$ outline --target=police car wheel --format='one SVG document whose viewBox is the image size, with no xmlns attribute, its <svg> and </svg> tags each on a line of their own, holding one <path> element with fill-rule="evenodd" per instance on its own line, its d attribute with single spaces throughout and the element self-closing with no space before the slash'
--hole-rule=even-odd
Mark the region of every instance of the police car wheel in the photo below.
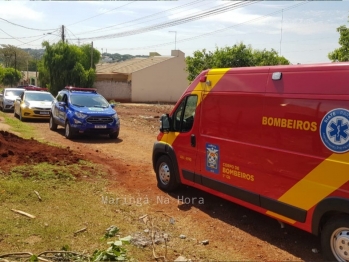
<svg viewBox="0 0 349 262">
<path fill-rule="evenodd" d="M 50 117 L 49 126 L 50 130 L 54 131 L 57 130 L 57 125 L 54 121 L 52 114 Z"/>
<path fill-rule="evenodd" d="M 117 139 L 119 134 L 119 131 L 112 133 L 109 134 L 109 137 L 112 139 Z"/>
<path fill-rule="evenodd" d="M 326 259 L 330 261 L 349 261 L 349 215 L 344 215 L 342 216 L 333 218 L 326 223 L 323 228 L 321 235 L 321 239 L 322 251 Z"/>
<path fill-rule="evenodd" d="M 67 121 L 65 125 L 65 137 L 69 139 L 70 139 L 74 138 L 75 134 L 74 130 L 71 127 L 69 123 L 69 121 Z"/>
<path fill-rule="evenodd" d="M 22 116 L 22 112 L 20 109 L 19 115 L 20 121 L 24 122 L 26 119 Z"/>
<path fill-rule="evenodd" d="M 168 156 L 164 155 L 157 160 L 156 167 L 156 174 L 158 185 L 158 187 L 162 190 L 167 191 L 171 191 L 175 190 L 178 186 L 179 185 L 176 179 L 175 173 L 172 162 Z"/>
</svg>

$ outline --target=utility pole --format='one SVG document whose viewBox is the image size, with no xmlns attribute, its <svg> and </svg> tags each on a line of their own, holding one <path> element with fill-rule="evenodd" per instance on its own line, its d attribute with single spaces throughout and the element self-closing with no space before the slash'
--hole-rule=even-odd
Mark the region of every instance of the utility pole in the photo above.
<svg viewBox="0 0 349 262">
<path fill-rule="evenodd" d="M 176 39 L 177 31 L 168 31 L 171 33 L 175 33 L 175 51 L 176 49 Z"/>
<path fill-rule="evenodd" d="M 89 68 L 93 68 L 93 40 L 91 43 L 91 67 Z"/>
<path fill-rule="evenodd" d="M 29 86 L 31 83 L 29 83 L 29 78 L 28 73 L 29 75 L 28 64 L 28 59 L 27 62 L 27 82 Z"/>
<path fill-rule="evenodd" d="M 65 42 L 65 36 L 64 29 L 64 25 L 62 25 L 62 28 L 61 32 L 62 30 L 61 34 L 61 38 L 63 43 Z"/>
</svg>

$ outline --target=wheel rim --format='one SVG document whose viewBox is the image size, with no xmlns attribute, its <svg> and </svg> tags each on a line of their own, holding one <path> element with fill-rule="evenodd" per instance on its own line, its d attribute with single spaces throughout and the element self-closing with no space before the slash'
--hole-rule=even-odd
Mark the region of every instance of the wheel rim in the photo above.
<svg viewBox="0 0 349 262">
<path fill-rule="evenodd" d="M 335 231 L 333 233 L 331 237 L 331 248 L 334 255 L 338 261 L 349 261 L 349 228 L 342 227 L 344 228 L 339 228 Z"/>
<path fill-rule="evenodd" d="M 170 179 L 170 169 L 168 165 L 164 162 L 160 164 L 159 169 L 159 178 L 162 184 L 167 185 L 169 183 Z"/>
<path fill-rule="evenodd" d="M 65 131 L 66 137 L 69 137 L 70 131 L 69 124 L 66 124 Z"/>
</svg>

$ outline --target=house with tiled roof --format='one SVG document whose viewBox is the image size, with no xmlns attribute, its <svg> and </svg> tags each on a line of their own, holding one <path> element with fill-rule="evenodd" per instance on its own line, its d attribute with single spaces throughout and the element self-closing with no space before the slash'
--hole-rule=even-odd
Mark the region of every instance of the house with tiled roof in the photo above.
<svg viewBox="0 0 349 262">
<path fill-rule="evenodd" d="M 149 58 L 135 58 L 121 62 L 115 63 L 96 64 L 96 78 L 94 86 L 107 100 L 114 100 L 117 102 L 176 102 L 180 97 L 188 85 L 187 74 L 185 70 L 186 65 L 184 53 L 179 50 L 171 50 L 171 56 L 162 56 L 157 53 L 150 53 Z"/>
</svg>

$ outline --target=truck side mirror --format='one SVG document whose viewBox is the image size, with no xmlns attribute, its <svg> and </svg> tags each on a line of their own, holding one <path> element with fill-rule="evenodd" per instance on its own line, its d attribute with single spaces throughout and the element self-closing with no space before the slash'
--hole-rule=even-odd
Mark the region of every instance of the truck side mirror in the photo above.
<svg viewBox="0 0 349 262">
<path fill-rule="evenodd" d="M 160 132 L 167 133 L 170 131 L 170 118 L 168 114 L 165 114 L 160 117 Z"/>
</svg>

